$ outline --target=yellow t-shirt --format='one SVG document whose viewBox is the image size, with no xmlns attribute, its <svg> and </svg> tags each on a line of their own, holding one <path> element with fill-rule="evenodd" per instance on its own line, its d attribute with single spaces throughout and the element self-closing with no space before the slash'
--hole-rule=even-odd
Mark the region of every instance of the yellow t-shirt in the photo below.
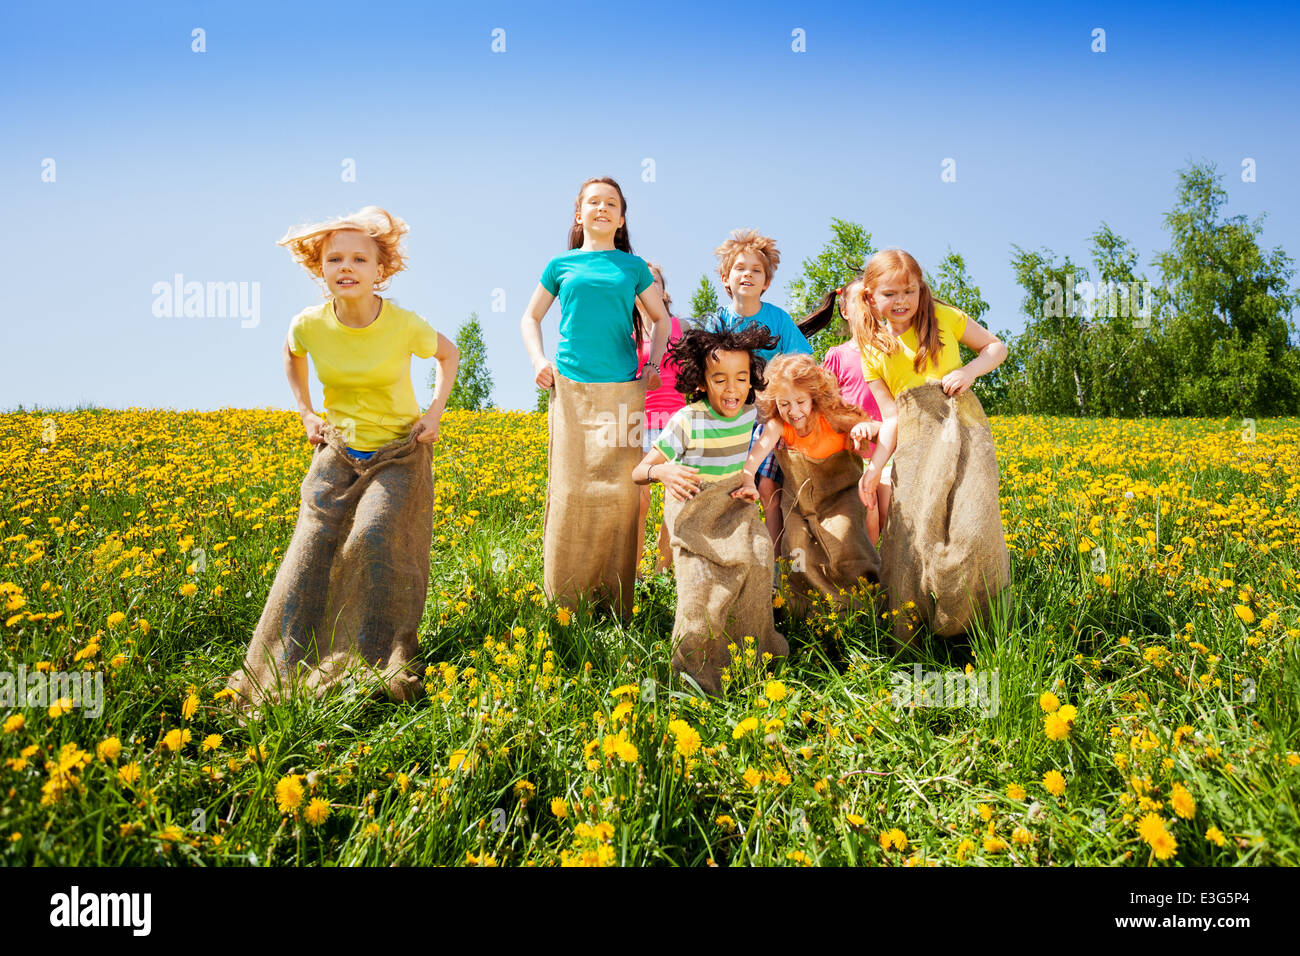
<svg viewBox="0 0 1300 956">
<path fill-rule="evenodd" d="M 883 380 L 896 399 L 903 390 L 941 379 L 949 372 L 961 367 L 959 341 L 965 330 L 968 317 L 963 311 L 935 302 L 936 318 L 940 330 L 941 348 L 936 366 L 932 357 L 921 374 L 914 370 L 913 362 L 919 345 L 914 323 L 897 340 L 901 348 L 892 355 L 887 355 L 874 348 L 865 348 L 861 351 L 864 381 Z"/>
<path fill-rule="evenodd" d="M 355 426 L 355 440 L 349 439 L 348 446 L 358 451 L 373 451 L 395 439 L 405 438 L 420 413 L 410 377 L 410 355 L 428 358 L 437 352 L 438 334 L 423 318 L 384 299 L 379 316 L 366 328 L 349 328 L 338 321 L 331 301 L 299 313 L 291 322 L 287 340 L 291 352 L 298 357 L 309 353 L 324 389 L 325 420 L 350 434 L 349 419 Z"/>
</svg>

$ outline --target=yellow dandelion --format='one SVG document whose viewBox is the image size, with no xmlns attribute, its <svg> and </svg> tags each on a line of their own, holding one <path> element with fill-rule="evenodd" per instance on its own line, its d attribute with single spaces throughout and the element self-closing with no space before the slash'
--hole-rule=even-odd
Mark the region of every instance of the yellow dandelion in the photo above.
<svg viewBox="0 0 1300 956">
<path fill-rule="evenodd" d="M 1177 815 L 1185 819 L 1191 819 L 1196 813 L 1195 801 L 1188 790 L 1180 783 L 1175 783 L 1170 793 L 1170 803 Z"/>
<path fill-rule="evenodd" d="M 560 798 L 553 798 L 550 803 L 550 808 L 553 815 L 558 819 L 563 819 L 567 817 L 568 813 L 568 806 L 566 801 Z"/>
<path fill-rule="evenodd" d="M 204 752 L 215 751 L 221 747 L 223 742 L 223 736 L 219 734 L 213 733 L 206 736 L 203 741 L 200 749 Z"/>
<path fill-rule="evenodd" d="M 98 758 L 101 762 L 108 762 L 117 759 L 121 752 L 122 746 L 118 737 L 112 736 L 102 741 L 97 745 L 96 750 Z"/>
<path fill-rule="evenodd" d="M 1043 774 L 1042 783 L 1045 789 L 1051 794 L 1058 797 L 1063 794 L 1066 788 L 1066 781 L 1063 775 L 1059 771 L 1052 769 Z"/>
<path fill-rule="evenodd" d="M 191 731 L 187 729 L 173 729 L 164 736 L 163 743 L 171 752 L 177 752 L 181 750 L 185 744 L 191 740 L 192 736 Z"/>
<path fill-rule="evenodd" d="M 3 727 L 3 733 L 14 733 L 23 728 L 26 722 L 26 717 L 22 714 L 14 714 L 5 720 Z"/>
<path fill-rule="evenodd" d="M 1007 797 L 1012 800 L 1022 800 L 1026 795 L 1025 789 L 1019 783 L 1009 783 L 1006 790 Z"/>
<path fill-rule="evenodd" d="M 764 695 L 768 700 L 778 702 L 786 698 L 788 692 L 786 687 L 779 679 L 766 682 L 764 689 Z"/>
<path fill-rule="evenodd" d="M 191 581 L 183 584 L 178 590 L 180 595 L 184 597 L 192 597 L 197 591 L 197 585 Z"/>
<path fill-rule="evenodd" d="M 1044 692 L 1039 699 L 1040 708 L 1046 713 L 1053 713 L 1059 708 L 1060 704 L 1059 700 L 1056 695 L 1050 692 Z"/>
<path fill-rule="evenodd" d="M 1221 830 L 1216 826 L 1212 826 L 1207 829 L 1205 836 L 1207 840 L 1219 847 L 1223 847 L 1226 841 L 1225 837 Z"/>
<path fill-rule="evenodd" d="M 326 821 L 331 812 L 330 803 L 325 798 L 315 797 L 310 802 L 304 812 L 304 818 L 309 825 L 318 826 Z"/>
<path fill-rule="evenodd" d="M 561 627 L 567 627 L 571 620 L 571 612 L 566 608 L 562 607 L 557 609 L 556 618 Z"/>
<path fill-rule="evenodd" d="M 1234 613 L 1243 623 L 1248 624 L 1254 623 L 1256 619 L 1255 615 L 1251 608 L 1245 605 L 1239 604 L 1234 606 Z"/>
<path fill-rule="evenodd" d="M 294 774 L 282 777 L 275 785 L 275 797 L 279 811 L 283 813 L 289 813 L 295 811 L 302 803 L 305 795 L 301 780 L 301 775 Z"/>
<path fill-rule="evenodd" d="M 190 720 L 196 712 L 200 702 L 199 698 L 196 694 L 190 693 L 182 704 L 181 714 L 183 720 Z"/>
<path fill-rule="evenodd" d="M 108 615 L 107 622 L 107 626 L 111 628 L 125 620 L 126 616 L 123 612 L 113 612 Z"/>
</svg>

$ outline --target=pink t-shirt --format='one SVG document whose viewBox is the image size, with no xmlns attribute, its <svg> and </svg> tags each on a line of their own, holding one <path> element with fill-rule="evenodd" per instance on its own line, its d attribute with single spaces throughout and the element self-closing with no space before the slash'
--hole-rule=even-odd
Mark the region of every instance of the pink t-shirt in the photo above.
<svg viewBox="0 0 1300 956">
<path fill-rule="evenodd" d="M 834 375 L 839 384 L 842 397 L 847 402 L 860 408 L 875 421 L 882 421 L 878 404 L 863 375 L 861 351 L 852 339 L 850 340 L 828 350 L 822 366 Z M 874 443 L 870 443 L 868 453 L 874 453 Z"/>
<path fill-rule="evenodd" d="M 685 398 L 676 390 L 677 368 L 666 353 L 660 368 L 661 386 L 657 389 L 647 392 L 646 398 L 647 428 L 662 429 L 672 415 L 686 405 Z M 638 376 L 650 356 L 651 341 L 647 338 L 638 349 Z M 668 344 L 672 345 L 682 337 L 682 330 L 679 319 L 675 316 L 670 316 L 671 324 Z"/>
</svg>

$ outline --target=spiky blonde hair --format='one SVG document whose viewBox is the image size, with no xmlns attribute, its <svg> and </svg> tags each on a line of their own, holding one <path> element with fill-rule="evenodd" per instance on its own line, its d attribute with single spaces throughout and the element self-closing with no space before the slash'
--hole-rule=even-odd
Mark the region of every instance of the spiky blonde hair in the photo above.
<svg viewBox="0 0 1300 956">
<path fill-rule="evenodd" d="M 317 278 L 323 280 L 322 257 L 324 246 L 330 235 L 336 232 L 350 230 L 360 231 L 374 240 L 378 250 L 379 280 L 374 288 L 383 289 L 392 277 L 406 268 L 406 257 L 401 242 L 410 229 L 405 221 L 376 206 L 367 206 L 355 213 L 326 221 L 292 228 L 276 244 L 288 247 L 295 260 Z"/>
<path fill-rule="evenodd" d="M 744 252 L 753 252 L 764 261 L 769 282 L 779 265 L 780 254 L 774 239 L 762 235 L 755 229 L 738 229 L 732 231 L 729 238 L 719 245 L 715 250 L 715 255 L 720 257 L 719 273 L 728 296 L 733 294 L 727 282 L 728 275 L 737 258 Z"/>
</svg>

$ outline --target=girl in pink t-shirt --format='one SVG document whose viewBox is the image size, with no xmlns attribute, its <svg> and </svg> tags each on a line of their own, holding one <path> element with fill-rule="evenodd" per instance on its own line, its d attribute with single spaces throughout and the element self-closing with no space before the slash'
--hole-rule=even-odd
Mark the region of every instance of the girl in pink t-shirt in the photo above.
<svg viewBox="0 0 1300 956">
<path fill-rule="evenodd" d="M 642 450 L 648 454 L 655 440 L 674 413 L 685 406 L 685 398 L 676 389 L 677 369 L 666 350 L 660 369 L 661 386 L 646 393 L 645 416 L 642 429 Z M 648 266 L 654 279 L 654 284 L 662 298 L 671 322 L 668 348 L 682 337 L 683 331 L 680 320 L 671 311 L 671 300 L 666 290 L 661 267 L 657 263 L 649 262 Z M 638 528 L 638 566 L 644 547 L 645 524 L 651 501 L 651 485 L 641 486 Z M 661 573 L 672 568 L 672 553 L 668 541 L 666 525 L 661 525 L 658 541 L 659 557 L 656 566 L 656 573 Z M 638 376 L 650 355 L 650 341 L 644 341 L 638 347 Z"/>
</svg>

